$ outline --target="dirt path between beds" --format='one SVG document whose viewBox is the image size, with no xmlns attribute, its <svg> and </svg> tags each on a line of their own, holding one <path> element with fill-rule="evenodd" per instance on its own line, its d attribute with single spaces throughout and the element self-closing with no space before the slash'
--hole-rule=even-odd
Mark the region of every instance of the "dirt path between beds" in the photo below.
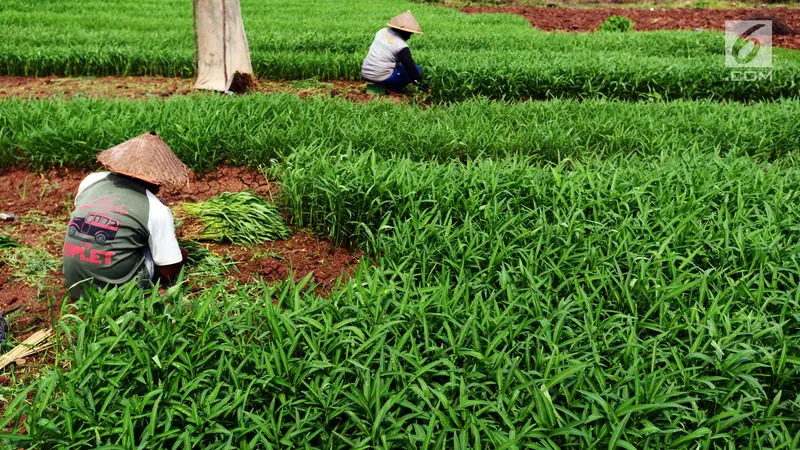
<svg viewBox="0 0 800 450">
<path fill-rule="evenodd" d="M 76 97 L 129 99 L 140 100 L 163 98 L 188 95 L 225 95 L 214 92 L 192 90 L 193 81 L 189 79 L 149 76 L 126 76 L 80 77 L 75 78 L 51 76 L 38 77 L 0 76 L 0 98 L 44 99 L 56 97 L 72 98 Z M 340 80 L 323 82 L 311 79 L 309 80 L 283 81 L 259 80 L 256 88 L 250 92 L 270 94 L 281 93 L 290 93 L 304 98 L 318 95 L 342 98 L 359 103 L 384 99 L 396 104 L 409 103 L 413 100 L 412 96 L 392 93 L 381 96 L 375 96 L 364 92 L 366 82 Z"/>
</svg>

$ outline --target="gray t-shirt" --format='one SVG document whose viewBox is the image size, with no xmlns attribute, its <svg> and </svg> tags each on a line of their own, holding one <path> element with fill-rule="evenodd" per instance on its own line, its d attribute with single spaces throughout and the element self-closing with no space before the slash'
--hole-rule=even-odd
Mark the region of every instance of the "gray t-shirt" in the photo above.
<svg viewBox="0 0 800 450">
<path fill-rule="evenodd" d="M 80 287 L 75 285 L 88 280 L 98 287 L 124 284 L 135 279 L 141 287 L 147 287 L 154 274 L 154 267 L 175 264 L 183 260 L 174 231 L 174 223 L 170 210 L 140 183 L 130 178 L 106 172 L 90 174 L 80 185 L 75 202 L 75 208 L 71 215 L 63 251 L 63 271 L 66 283 L 73 297 L 79 296 L 82 291 Z"/>
<path fill-rule="evenodd" d="M 364 79 L 375 82 L 384 81 L 390 77 L 399 61 L 399 54 L 401 50 L 408 47 L 407 43 L 400 37 L 396 30 L 389 28 L 384 28 L 377 32 L 374 40 L 370 47 L 368 54 L 363 63 L 362 68 L 362 75 Z"/>
</svg>

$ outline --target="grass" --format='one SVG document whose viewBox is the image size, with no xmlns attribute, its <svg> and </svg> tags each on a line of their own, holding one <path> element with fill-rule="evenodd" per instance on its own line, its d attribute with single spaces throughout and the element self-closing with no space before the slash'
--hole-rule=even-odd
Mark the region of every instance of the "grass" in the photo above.
<svg viewBox="0 0 800 450">
<path fill-rule="evenodd" d="M 411 46 L 436 99 L 447 101 L 483 96 L 511 99 L 588 98 L 598 97 L 628 100 L 674 99 L 760 100 L 799 96 L 794 82 L 800 72 L 800 53 L 776 48 L 772 80 L 755 83 L 730 82 L 731 70 L 723 65 L 724 41 L 722 33 L 674 31 L 631 33 L 616 37 L 611 33 L 551 33 L 534 30 L 523 18 L 511 15 L 466 15 L 451 9 L 388 0 L 344 3 L 328 0 L 311 5 L 271 0 L 243 4 L 243 18 L 255 72 L 260 78 L 298 80 L 315 78 L 319 80 L 360 79 L 361 64 L 374 35 L 394 13 L 412 8 L 427 34 L 412 39 Z M 126 0 L 116 5 L 125 10 L 126 14 L 107 8 L 106 0 L 82 0 L 67 7 L 55 0 L 35 2 L 8 0 L 0 10 L 0 24 L 9 38 L 0 45 L 0 74 L 36 76 L 137 75 L 193 76 L 192 10 L 189 4 L 173 1 L 155 2 Z M 84 20 L 90 10 L 94 20 Z"/>
<path fill-rule="evenodd" d="M 226 242 L 251 246 L 268 241 L 280 240 L 289 237 L 290 233 L 278 211 L 275 205 L 249 191 L 234 193 L 226 192 L 204 202 L 183 205 L 184 209 L 190 217 L 198 218 L 203 224 L 203 229 L 197 234 L 196 239 L 218 242 Z"/>
<path fill-rule="evenodd" d="M 33 287 L 41 289 L 47 285 L 46 281 L 50 279 L 60 268 L 60 261 L 52 256 L 43 248 L 23 246 L 18 246 L 13 248 L 7 249 L 0 255 L 0 259 L 12 269 L 14 278 L 17 282 L 21 282 Z"/>
<path fill-rule="evenodd" d="M 156 130 L 182 160 L 198 173 L 213 169 L 225 160 L 236 165 L 256 166 L 278 160 L 295 149 L 313 144 L 362 151 L 376 149 L 385 155 L 408 155 L 415 159 L 444 161 L 481 156 L 527 155 L 541 163 L 556 163 L 565 158 L 583 159 L 596 155 L 651 155 L 690 151 L 725 152 L 751 155 L 756 161 L 767 162 L 792 156 L 797 150 L 797 137 L 800 133 L 800 103 L 793 101 L 748 105 L 707 102 L 631 103 L 597 100 L 514 103 L 475 101 L 421 108 L 378 103 L 356 104 L 340 99 L 316 98 L 305 100 L 288 95 L 252 95 L 234 98 L 201 96 L 142 102 L 99 100 L 0 101 L 0 167 L 27 165 L 39 169 L 67 166 L 94 167 L 97 153 L 148 130 Z"/>
<path fill-rule="evenodd" d="M 626 155 L 540 167 L 523 157 L 442 163 L 367 152 L 336 153 L 321 147 L 295 153 L 283 162 L 281 202 L 292 213 L 293 222 L 368 251 L 375 265 L 359 267 L 353 278 L 323 301 L 290 280 L 277 286 L 254 285 L 229 292 L 218 286 L 186 300 L 180 286 L 161 296 L 129 286 L 84 298 L 61 321 L 73 370 L 55 369 L 31 386 L 32 401 L 24 391 L 13 400 L 1 427 L 27 415 L 26 434 L 3 436 L 20 446 L 245 448 L 300 446 L 334 448 L 616 448 L 794 448 L 799 440 L 800 322 L 798 307 L 800 211 L 796 188 L 800 174 L 795 168 L 776 166 L 767 171 L 747 158 L 694 152 L 641 158 Z"/>
</svg>

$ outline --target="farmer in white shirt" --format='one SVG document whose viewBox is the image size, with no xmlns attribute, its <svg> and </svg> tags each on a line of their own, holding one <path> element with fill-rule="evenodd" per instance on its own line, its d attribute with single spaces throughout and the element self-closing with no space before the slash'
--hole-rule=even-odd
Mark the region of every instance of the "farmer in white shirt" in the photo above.
<svg viewBox="0 0 800 450">
<path fill-rule="evenodd" d="M 116 286 L 135 280 L 140 287 L 147 288 L 156 277 L 169 282 L 179 274 L 188 253 L 177 244 L 171 211 L 155 195 L 162 185 L 182 187 L 189 181 L 189 171 L 155 133 L 146 133 L 100 153 L 97 160 L 111 171 L 90 174 L 81 182 L 75 198 L 75 208 L 71 215 L 65 238 L 62 269 L 72 298 L 76 299 L 82 295 L 86 286 L 93 285 L 97 287 Z"/>
<path fill-rule="evenodd" d="M 424 34 L 410 10 L 391 19 L 388 24 L 388 28 L 384 28 L 378 31 L 362 66 L 362 77 L 366 80 L 383 86 L 395 92 L 400 92 L 411 82 L 417 83 L 421 82 L 421 71 L 420 66 L 415 64 L 407 43 L 412 34 Z"/>
</svg>

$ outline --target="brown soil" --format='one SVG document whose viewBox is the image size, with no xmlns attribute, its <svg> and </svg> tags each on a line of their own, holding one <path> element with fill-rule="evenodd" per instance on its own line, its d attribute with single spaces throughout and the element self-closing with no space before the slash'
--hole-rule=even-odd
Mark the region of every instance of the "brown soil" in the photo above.
<svg viewBox="0 0 800 450">
<path fill-rule="evenodd" d="M 29 286 L 13 280 L 12 268 L 0 261 L 0 307 L 4 312 L 39 297 L 39 293 L 36 287 Z M 34 301 L 23 308 L 9 315 L 7 319 L 12 326 L 12 331 L 27 330 L 17 337 L 19 341 L 23 340 L 38 329 L 49 327 L 50 311 L 49 305 L 45 302 Z M 57 310 L 59 306 L 53 305 Z"/>
<path fill-rule="evenodd" d="M 0 76 L 0 99 L 10 97 L 36 99 L 42 99 L 56 97 L 75 97 L 141 99 L 163 98 L 178 95 L 223 95 L 215 92 L 192 90 L 193 81 L 189 79 L 145 76 L 141 77 L 125 77 L 117 76 L 70 78 L 48 77 L 36 78 L 32 77 Z M 291 93 L 304 98 L 320 95 L 345 98 L 354 102 L 364 102 L 383 99 L 395 103 L 408 103 L 413 100 L 411 96 L 398 94 L 390 94 L 383 96 L 374 96 L 363 92 L 366 86 L 364 82 L 340 80 L 325 82 L 318 82 L 314 80 L 290 81 L 249 80 L 239 83 L 238 89 L 242 89 L 246 83 L 248 92 L 272 93 Z"/>
<path fill-rule="evenodd" d="M 286 240 L 267 243 L 250 248 L 225 244 L 208 245 L 208 249 L 221 256 L 228 256 L 237 264 L 233 276 L 236 281 L 243 284 L 257 282 L 261 280 L 269 284 L 275 282 L 288 279 L 291 271 L 294 281 L 299 281 L 311 273 L 316 294 L 327 296 L 342 276 L 351 276 L 362 255 L 334 245 L 329 241 L 302 232 L 294 235 Z"/>
<path fill-rule="evenodd" d="M 277 194 L 277 186 L 269 182 L 261 173 L 247 168 L 227 166 L 221 166 L 216 170 L 206 174 L 200 180 L 193 174 L 189 185 L 184 189 L 165 192 L 158 194 L 166 204 L 174 205 L 180 202 L 194 202 L 206 200 L 225 192 L 238 192 L 250 189 L 257 194 L 269 198 Z"/>
<path fill-rule="evenodd" d="M 608 17 L 615 15 L 628 17 L 635 23 L 634 30 L 640 31 L 663 30 L 712 30 L 725 31 L 725 20 L 764 19 L 768 18 L 778 22 L 774 22 L 773 45 L 793 49 L 800 49 L 800 9 L 784 8 L 724 9 L 657 9 L 653 11 L 636 8 L 601 8 L 595 9 L 573 8 L 544 8 L 517 6 L 509 7 L 473 7 L 461 9 L 467 13 L 511 13 L 523 16 L 535 27 L 546 31 L 559 30 L 573 32 L 595 31 Z"/>
<path fill-rule="evenodd" d="M 89 172 L 85 170 L 55 169 L 39 174 L 18 169 L 0 171 L 0 212 L 12 213 L 21 217 L 18 222 L 0 222 L 0 233 L 9 235 L 22 246 L 43 249 L 60 262 L 65 227 L 72 208 L 72 199 L 80 182 Z M 351 265 L 357 264 L 359 256 L 323 240 L 319 240 L 305 233 L 299 233 L 285 241 L 268 243 L 252 248 L 222 244 L 209 245 L 209 249 L 234 261 L 238 270 L 231 271 L 228 281 L 248 282 L 260 278 L 269 283 L 285 279 L 292 270 L 297 280 L 312 272 L 317 286 L 316 292 L 324 295 L 332 289 L 337 278 L 352 273 Z M 65 288 L 59 269 L 52 270 L 41 285 L 32 285 L 16 277 L 13 268 L 4 262 L 5 250 L 0 250 L 0 312 L 5 312 L 16 306 L 28 303 L 26 307 L 8 316 L 14 338 L 21 341 L 37 330 L 51 325 L 50 302 L 55 303 L 55 313 L 57 317 Z M 163 202 L 173 207 L 180 203 L 202 201 L 226 191 L 236 192 L 248 189 L 268 198 L 277 193 L 276 187 L 261 174 L 250 169 L 226 166 L 191 181 L 188 188 L 181 191 L 158 193 Z"/>
</svg>

